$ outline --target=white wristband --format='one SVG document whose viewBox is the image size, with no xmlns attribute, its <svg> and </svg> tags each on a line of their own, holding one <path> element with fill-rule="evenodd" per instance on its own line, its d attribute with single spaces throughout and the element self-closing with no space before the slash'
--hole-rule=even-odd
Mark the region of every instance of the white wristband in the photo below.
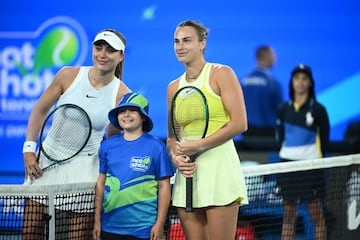
<svg viewBox="0 0 360 240">
<path fill-rule="evenodd" d="M 34 141 L 25 141 L 23 147 L 23 153 L 30 152 L 34 152 L 35 154 L 36 150 L 36 142 Z"/>
</svg>

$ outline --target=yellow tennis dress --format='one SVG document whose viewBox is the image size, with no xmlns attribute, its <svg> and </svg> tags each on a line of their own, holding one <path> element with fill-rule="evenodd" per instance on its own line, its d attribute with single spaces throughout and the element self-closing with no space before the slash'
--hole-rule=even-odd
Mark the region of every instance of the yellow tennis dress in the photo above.
<svg viewBox="0 0 360 240">
<path fill-rule="evenodd" d="M 248 203 L 247 193 L 244 176 L 240 164 L 240 160 L 235 147 L 233 140 L 229 140 L 224 143 L 205 152 L 196 159 L 197 164 L 197 168 L 193 178 L 193 208 L 199 208 L 213 206 L 221 206 L 229 204 L 236 201 L 243 205 Z M 180 77 L 179 88 L 189 85 L 199 88 L 204 94 L 207 100 L 209 108 L 209 123 L 207 135 L 211 135 L 223 126 L 229 121 L 229 116 L 225 109 L 220 97 L 210 88 L 209 81 L 210 71 L 213 63 L 206 63 L 202 72 L 196 81 L 187 84 L 185 77 L 185 73 Z M 185 207 L 185 178 L 178 170 L 174 182 L 172 201 L 173 206 L 180 207 Z"/>
</svg>

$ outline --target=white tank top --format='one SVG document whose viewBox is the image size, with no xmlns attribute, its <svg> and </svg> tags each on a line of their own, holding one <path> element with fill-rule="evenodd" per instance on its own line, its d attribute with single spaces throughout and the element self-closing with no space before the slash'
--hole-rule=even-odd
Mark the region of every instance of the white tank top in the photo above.
<svg viewBox="0 0 360 240">
<path fill-rule="evenodd" d="M 76 104 L 85 110 L 91 119 L 92 127 L 92 131 L 91 136 L 87 144 L 83 150 L 83 153 L 88 154 L 98 153 L 97 152 L 106 127 L 109 123 L 108 116 L 109 111 L 116 106 L 116 98 L 120 84 L 120 80 L 115 77 L 109 84 L 102 88 L 95 88 L 89 83 L 88 73 L 91 67 L 81 67 L 78 74 L 70 86 L 59 99 L 57 105 L 69 103 Z"/>
</svg>

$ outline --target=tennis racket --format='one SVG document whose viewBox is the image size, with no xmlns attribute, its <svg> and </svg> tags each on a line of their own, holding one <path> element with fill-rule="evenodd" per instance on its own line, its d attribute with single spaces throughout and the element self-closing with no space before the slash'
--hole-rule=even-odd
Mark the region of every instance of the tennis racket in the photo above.
<svg viewBox="0 0 360 240">
<path fill-rule="evenodd" d="M 186 86 L 179 89 L 175 94 L 172 100 L 170 112 L 170 124 L 173 135 L 177 141 L 184 141 L 204 138 L 207 132 L 209 119 L 209 112 L 206 98 L 202 92 L 197 88 L 193 86 Z M 193 178 L 191 177 L 186 178 L 186 206 L 185 211 L 189 212 L 193 211 L 192 205 L 193 183 Z M 193 162 L 201 154 L 198 153 L 189 157 L 189 161 Z"/>
<path fill-rule="evenodd" d="M 49 165 L 42 168 L 43 172 L 58 164 L 65 163 L 81 152 L 87 143 L 90 137 L 92 129 L 91 121 L 87 113 L 79 106 L 72 104 L 64 104 L 57 107 L 49 113 L 45 119 L 40 132 L 39 149 L 39 153 L 37 159 L 39 163 L 40 158 L 45 157 L 48 161 Z"/>
</svg>

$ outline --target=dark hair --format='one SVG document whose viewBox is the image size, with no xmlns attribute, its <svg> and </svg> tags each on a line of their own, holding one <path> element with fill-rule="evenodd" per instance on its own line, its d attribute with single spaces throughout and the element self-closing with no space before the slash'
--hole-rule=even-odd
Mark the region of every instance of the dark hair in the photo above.
<svg viewBox="0 0 360 240">
<path fill-rule="evenodd" d="M 124 64 L 124 60 L 126 59 L 124 59 L 116 66 L 114 75 L 121 80 L 122 80 Z M 126 47 L 126 40 L 124 36 L 121 33 L 114 29 L 105 29 L 99 32 L 109 31 L 112 32 L 118 36 Z M 125 53 L 121 51 L 123 55 Z"/>
<path fill-rule="evenodd" d="M 261 60 L 265 58 L 264 57 L 270 53 L 272 48 L 270 46 L 266 45 L 262 45 L 258 47 L 257 47 L 256 51 L 255 55 L 256 53 L 256 58 L 257 60 Z"/>
<path fill-rule="evenodd" d="M 302 64 L 297 64 L 299 65 L 295 66 L 291 73 L 291 76 L 289 84 L 289 88 L 290 90 L 289 95 L 290 99 L 294 101 L 294 91 L 292 81 L 293 83 L 293 78 L 295 74 L 300 72 L 306 74 L 310 80 L 311 84 L 310 88 L 308 89 L 309 97 L 310 98 L 314 98 L 312 99 L 316 100 L 315 89 L 315 82 L 312 75 L 312 71 L 310 67 L 308 65 Z"/>
</svg>

